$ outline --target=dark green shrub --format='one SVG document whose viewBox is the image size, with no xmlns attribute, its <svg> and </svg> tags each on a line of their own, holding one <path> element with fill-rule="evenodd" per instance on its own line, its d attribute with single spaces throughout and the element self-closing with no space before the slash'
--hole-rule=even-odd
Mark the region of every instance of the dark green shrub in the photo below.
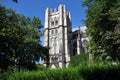
<svg viewBox="0 0 120 80">
<path fill-rule="evenodd" d="M 88 54 L 82 53 L 83 54 L 73 56 L 70 61 L 70 62 L 69 66 L 74 67 L 79 66 L 79 64 L 87 64 L 87 63 L 89 59 Z"/>
<path fill-rule="evenodd" d="M 47 69 L 44 65 L 40 64 L 37 64 L 36 66 L 38 71 L 39 69 L 41 71 L 49 69 L 48 67 Z"/>
<path fill-rule="evenodd" d="M 29 62 L 28 64 L 27 62 L 26 68 L 31 71 L 34 70 L 38 69 L 37 68 L 36 63 L 34 62 Z"/>
<path fill-rule="evenodd" d="M 1 75 L 0 78 L 2 80 L 120 80 L 120 64 L 105 63 L 101 62 L 103 63 L 99 62 L 101 63 L 88 63 L 87 65 L 85 64 L 81 64 L 77 67 L 73 67 L 58 69 L 50 69 L 34 71 L 30 71 L 14 72 L 15 73 Z"/>
<path fill-rule="evenodd" d="M 120 80 L 120 64 L 115 65 L 111 64 L 106 63 L 108 64 L 101 63 L 98 63 L 94 64 L 90 64 L 90 66 L 87 66 L 80 70 L 79 72 L 80 72 L 82 77 L 83 77 L 84 80 Z"/>
</svg>

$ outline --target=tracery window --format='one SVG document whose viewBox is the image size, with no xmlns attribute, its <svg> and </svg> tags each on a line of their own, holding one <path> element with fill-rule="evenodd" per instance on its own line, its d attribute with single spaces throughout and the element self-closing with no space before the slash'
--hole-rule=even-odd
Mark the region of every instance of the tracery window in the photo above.
<svg viewBox="0 0 120 80">
<path fill-rule="evenodd" d="M 55 54 L 58 54 L 59 52 L 59 44 L 57 36 L 54 41 L 54 50 Z"/>
</svg>

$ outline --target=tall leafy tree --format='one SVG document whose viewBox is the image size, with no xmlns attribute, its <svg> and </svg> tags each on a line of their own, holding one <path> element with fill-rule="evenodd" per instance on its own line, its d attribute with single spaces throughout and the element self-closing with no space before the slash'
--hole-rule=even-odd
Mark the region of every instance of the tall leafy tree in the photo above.
<svg viewBox="0 0 120 80">
<path fill-rule="evenodd" d="M 87 14 L 87 19 L 85 21 L 87 28 L 87 34 L 90 35 L 91 38 L 89 46 L 90 46 L 90 50 L 93 55 L 94 55 L 94 59 L 99 60 L 120 60 L 120 0 L 85 0 L 83 4 L 85 6 L 88 8 L 86 12 Z"/>
<path fill-rule="evenodd" d="M 41 22 L 39 18 L 35 17 L 32 19 L 16 13 L 16 12 L 11 9 L 6 9 L 4 6 L 0 5 L 0 69 L 6 69 L 10 66 L 18 65 L 20 70 L 20 67 L 25 67 L 30 68 L 29 64 L 35 64 L 35 61 L 38 61 L 40 57 L 44 56 L 44 48 L 40 43 L 40 38 L 42 35 L 42 31 L 41 33 L 40 28 L 42 28 Z M 6 62 L 6 63 L 3 62 L 7 61 Z"/>
</svg>

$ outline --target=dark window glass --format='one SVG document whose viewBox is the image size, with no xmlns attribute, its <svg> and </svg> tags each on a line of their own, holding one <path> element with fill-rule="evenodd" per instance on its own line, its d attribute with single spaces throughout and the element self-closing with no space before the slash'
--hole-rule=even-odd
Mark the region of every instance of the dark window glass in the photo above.
<svg viewBox="0 0 120 80">
<path fill-rule="evenodd" d="M 51 23 L 52 27 L 54 24 L 53 20 Z"/>
<path fill-rule="evenodd" d="M 52 29 L 51 34 L 54 34 L 54 31 Z"/>
<path fill-rule="evenodd" d="M 55 24 L 56 25 L 58 25 L 58 21 L 56 19 Z"/>
<path fill-rule="evenodd" d="M 55 33 L 58 33 L 58 30 L 56 28 Z"/>
</svg>

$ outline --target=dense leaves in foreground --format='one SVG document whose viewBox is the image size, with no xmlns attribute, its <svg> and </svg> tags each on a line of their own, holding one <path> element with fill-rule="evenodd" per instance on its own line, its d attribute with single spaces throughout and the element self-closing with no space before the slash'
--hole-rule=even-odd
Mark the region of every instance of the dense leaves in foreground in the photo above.
<svg viewBox="0 0 120 80">
<path fill-rule="evenodd" d="M 102 63 L 97 63 L 91 64 L 93 63 L 88 63 L 88 65 L 80 64 L 79 66 L 75 67 L 68 68 L 58 69 L 44 69 L 42 72 L 41 70 L 35 71 L 25 71 L 17 72 L 9 74 L 10 73 L 2 74 L 0 75 L 0 79 L 7 80 L 120 80 L 120 75 L 119 77 L 120 71 L 120 64 Z"/>
<path fill-rule="evenodd" d="M 89 61 L 89 54 L 82 53 L 79 55 L 72 56 L 69 64 L 69 67 L 76 67 L 80 65 L 78 64 L 86 64 L 86 66 Z"/>
<path fill-rule="evenodd" d="M 2 71 L 7 70 L 11 68 L 18 67 L 20 71 L 21 66 L 23 68 L 27 68 L 31 70 L 31 68 L 36 68 L 35 65 L 35 61 L 38 61 L 43 55 L 43 50 L 47 50 L 40 44 L 40 40 L 39 40 L 42 35 L 42 32 L 40 30 L 42 27 L 40 19 L 36 17 L 32 18 L 26 17 L 22 15 L 18 14 L 14 11 L 11 9 L 7 9 L 3 6 L 0 3 L 0 71 Z"/>
<path fill-rule="evenodd" d="M 83 4 L 83 5 L 87 7 L 86 14 L 87 14 L 86 18 L 85 23 L 87 27 L 87 33 L 91 38 L 89 46 L 90 48 L 90 53 L 92 53 L 95 60 L 102 60 L 100 61 L 108 60 L 106 61 L 115 60 L 120 60 L 120 0 L 85 0 Z"/>
</svg>

